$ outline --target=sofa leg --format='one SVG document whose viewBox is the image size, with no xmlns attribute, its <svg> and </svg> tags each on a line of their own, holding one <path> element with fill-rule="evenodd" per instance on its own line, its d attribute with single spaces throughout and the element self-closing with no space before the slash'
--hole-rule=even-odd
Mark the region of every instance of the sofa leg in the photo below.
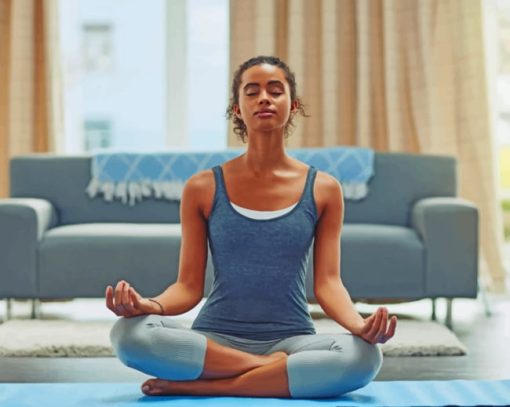
<svg viewBox="0 0 510 407">
<path fill-rule="evenodd" d="M 11 319 L 12 317 L 12 299 L 10 298 L 6 298 L 6 321 Z"/>
<path fill-rule="evenodd" d="M 40 317 L 40 300 L 36 298 L 32 299 L 31 315 L 31 319 L 39 319 Z"/>
<path fill-rule="evenodd" d="M 436 298 L 432 298 L 431 300 L 432 302 L 432 309 L 431 318 L 434 322 L 435 321 L 437 320 L 436 311 Z"/>
<path fill-rule="evenodd" d="M 452 329 L 452 314 L 453 302 L 453 298 L 447 298 L 447 306 L 445 322 L 446 326 L 450 329 Z"/>
<path fill-rule="evenodd" d="M 485 315 L 488 317 L 492 316 L 492 313 L 490 304 L 485 288 L 482 284 L 479 283 L 478 290 L 479 294 L 480 293 L 484 306 L 485 311 Z"/>
</svg>

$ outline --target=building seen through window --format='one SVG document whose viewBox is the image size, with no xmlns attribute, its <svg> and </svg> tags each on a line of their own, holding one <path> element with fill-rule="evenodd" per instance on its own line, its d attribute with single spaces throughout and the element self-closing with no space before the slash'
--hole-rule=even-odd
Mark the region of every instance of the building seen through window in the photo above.
<svg viewBox="0 0 510 407">
<path fill-rule="evenodd" d="M 106 120 L 87 120 L 84 125 L 85 133 L 84 142 L 85 140 L 84 151 L 90 151 L 95 149 L 106 148 L 111 148 L 113 144 L 112 135 L 112 126 L 110 121 Z"/>
<path fill-rule="evenodd" d="M 131 0 L 127 2 L 116 0 L 66 0 L 59 3 L 59 19 L 63 77 L 64 153 L 81 153 L 105 146 L 112 149 L 161 151 L 176 148 L 210 150 L 226 148 L 227 122 L 224 112 L 228 104 L 228 0 L 189 0 L 184 2 L 159 0 Z M 182 47 L 176 54 L 175 47 Z"/>
<path fill-rule="evenodd" d="M 112 70 L 113 45 L 112 42 L 112 27 L 108 24 L 84 24 L 82 29 L 83 37 L 83 47 L 84 67 L 87 72 L 102 71 L 107 72 Z"/>
</svg>

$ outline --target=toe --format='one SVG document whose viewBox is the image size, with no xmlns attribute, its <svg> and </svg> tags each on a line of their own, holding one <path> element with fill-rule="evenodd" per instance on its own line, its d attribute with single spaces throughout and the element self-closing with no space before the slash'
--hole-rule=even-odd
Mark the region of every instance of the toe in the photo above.
<svg viewBox="0 0 510 407">
<path fill-rule="evenodd" d="M 142 392 L 149 395 L 156 394 L 160 391 L 157 385 L 157 379 L 150 379 L 143 383 L 142 388 Z"/>
</svg>

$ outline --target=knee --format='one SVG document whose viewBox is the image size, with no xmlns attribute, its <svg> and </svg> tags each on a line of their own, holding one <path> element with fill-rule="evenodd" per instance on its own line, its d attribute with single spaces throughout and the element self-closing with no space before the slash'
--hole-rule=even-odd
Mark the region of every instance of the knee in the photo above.
<svg viewBox="0 0 510 407">
<path fill-rule="evenodd" d="M 145 331 L 146 323 L 145 325 L 147 315 L 143 315 L 143 316 L 131 317 L 130 318 L 122 317 L 116 321 L 112 328 L 109 335 L 111 343 L 116 355 L 121 361 L 129 366 L 132 359 L 135 354 L 138 354 L 150 346 L 150 338 Z"/>
<path fill-rule="evenodd" d="M 373 380 L 377 375 L 381 368 L 383 358 L 381 348 L 377 345 L 373 345 L 356 336 L 352 336 L 352 346 L 347 349 L 342 349 L 332 346 L 331 350 L 334 350 L 337 355 L 333 358 L 336 362 L 334 371 L 329 371 L 335 384 L 336 394 L 338 396 L 356 390 L 365 386 Z"/>
<path fill-rule="evenodd" d="M 207 345 L 207 337 L 185 329 L 181 329 L 171 321 L 162 321 L 158 315 L 144 315 L 139 317 L 121 318 L 116 321 L 110 332 L 110 339 L 118 359 L 125 365 L 150 375 L 169 380 L 193 380 L 199 377 L 203 369 Z"/>
<path fill-rule="evenodd" d="M 375 378 L 382 365 L 382 353 L 378 345 L 372 345 L 358 337 L 342 338 L 342 343 L 333 343 L 329 350 L 311 350 L 290 355 L 287 361 L 287 369 L 290 395 L 294 398 L 310 398 L 337 397 L 365 386 Z"/>
<path fill-rule="evenodd" d="M 377 375 L 382 367 L 383 357 L 380 347 L 369 343 L 357 336 L 353 336 L 354 345 L 352 351 L 351 357 L 349 358 L 351 363 L 349 367 L 351 379 L 351 387 L 350 391 L 363 387 L 373 380 Z"/>
<path fill-rule="evenodd" d="M 382 366 L 383 360 L 383 356 L 382 351 L 379 345 L 371 344 L 360 338 L 356 336 L 356 338 L 360 343 L 359 345 L 361 349 L 358 354 L 358 365 L 360 368 L 360 376 L 364 379 L 365 383 L 363 385 L 367 384 L 375 378 L 379 372 Z"/>
</svg>

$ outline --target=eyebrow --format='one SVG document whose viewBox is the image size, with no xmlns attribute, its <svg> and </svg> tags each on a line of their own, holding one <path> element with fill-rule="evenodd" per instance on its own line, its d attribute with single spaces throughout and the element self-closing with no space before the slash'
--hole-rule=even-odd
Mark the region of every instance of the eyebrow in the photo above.
<svg viewBox="0 0 510 407">
<path fill-rule="evenodd" d="M 251 86 L 260 86 L 259 83 L 255 83 L 254 82 L 250 83 L 247 83 L 243 88 L 243 90 Z M 273 80 L 268 82 L 269 85 L 274 84 L 278 84 L 284 86 L 282 82 L 278 80 Z"/>
</svg>

